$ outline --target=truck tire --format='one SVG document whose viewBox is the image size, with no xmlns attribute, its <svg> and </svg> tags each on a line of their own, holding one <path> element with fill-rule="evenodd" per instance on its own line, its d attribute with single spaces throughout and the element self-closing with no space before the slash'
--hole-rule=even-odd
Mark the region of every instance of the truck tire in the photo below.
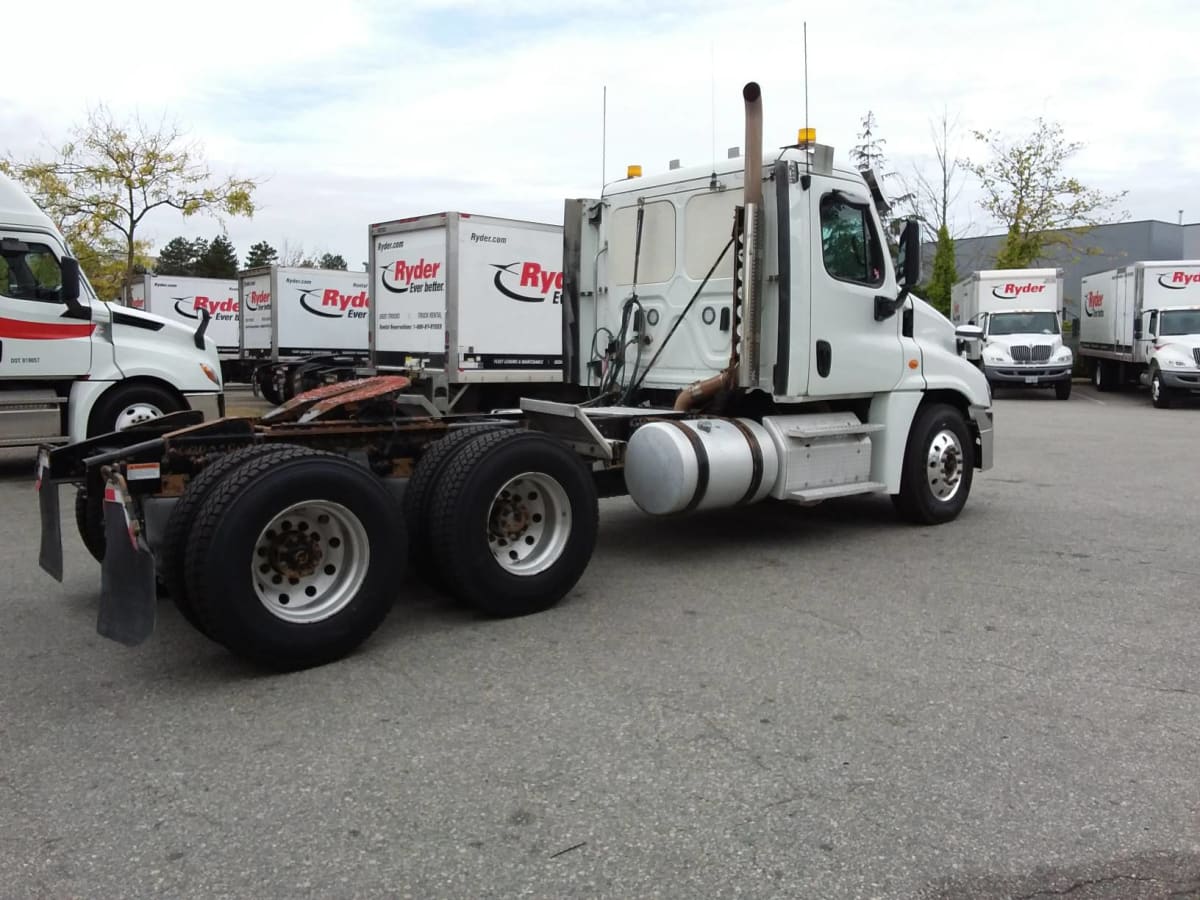
<svg viewBox="0 0 1200 900">
<path fill-rule="evenodd" d="M 366 468 L 337 455 L 315 452 L 298 458 L 284 450 L 253 458 L 226 475 L 205 500 L 197 515 L 185 561 L 188 596 L 208 632 L 236 655 L 266 667 L 287 671 L 322 664 L 344 657 L 375 631 L 392 607 L 405 562 L 404 524 L 399 505 L 383 484 Z"/>
<path fill-rule="evenodd" d="M 538 432 L 505 429 L 475 437 L 454 454 L 438 482 L 431 519 L 434 557 L 451 593 L 484 614 L 499 617 L 521 616 L 542 611 L 556 604 L 574 587 L 591 558 L 598 528 L 598 498 L 591 475 L 575 453 L 558 440 Z"/>
<path fill-rule="evenodd" d="M 262 444 L 242 448 L 218 457 L 191 480 L 183 494 L 172 507 L 165 526 L 158 556 L 158 576 L 183 618 L 204 635 L 216 640 L 197 614 L 190 596 L 185 571 L 186 554 L 193 535 L 193 525 L 200 509 L 212 491 L 228 474 L 247 462 L 268 454 L 275 454 L 277 459 L 290 459 L 314 455 L 317 451 L 296 445 Z"/>
<path fill-rule="evenodd" d="M 1093 362 L 1093 385 L 1098 392 L 1107 392 L 1111 390 L 1111 385 L 1112 375 L 1109 369 L 1107 361 L 1102 359 L 1095 359 Z"/>
<path fill-rule="evenodd" d="M 184 402 L 170 391 L 155 384 L 136 383 L 128 385 L 118 385 L 100 397 L 89 416 L 88 437 L 107 434 L 184 409 Z"/>
<path fill-rule="evenodd" d="M 957 517 L 965 505 L 972 484 L 974 467 L 974 442 L 963 414 L 953 406 L 942 404 L 931 404 L 920 409 L 911 427 L 903 461 L 900 493 L 892 496 L 894 505 L 901 518 L 911 522 L 930 525 L 945 523 Z"/>
<path fill-rule="evenodd" d="M 75 516 L 78 532 L 85 547 L 97 562 L 103 562 L 106 546 L 103 513 L 103 496 L 92 497 L 85 486 L 80 486 L 77 490 L 75 500 Z"/>
<path fill-rule="evenodd" d="M 1056 399 L 1060 401 L 1065 401 L 1070 399 L 1072 388 L 1072 382 L 1069 378 L 1062 381 L 1056 382 L 1054 387 Z"/>
<path fill-rule="evenodd" d="M 259 367 L 255 372 L 253 377 L 255 385 L 266 401 L 276 407 L 282 404 L 282 399 L 275 387 L 273 380 L 273 367 L 268 365 Z"/>
<path fill-rule="evenodd" d="M 404 490 L 403 507 L 409 539 L 409 558 L 418 574 L 436 587 L 445 588 L 444 581 L 433 558 L 433 545 L 430 533 L 432 504 L 439 478 L 452 458 L 470 440 L 485 432 L 495 430 L 500 426 L 490 425 L 476 425 L 453 431 L 430 445 L 421 455 Z"/>
<path fill-rule="evenodd" d="M 1150 380 L 1150 391 L 1152 404 L 1155 408 L 1162 409 L 1167 409 L 1171 408 L 1172 390 L 1163 383 L 1160 371 L 1157 366 L 1151 369 Z"/>
</svg>

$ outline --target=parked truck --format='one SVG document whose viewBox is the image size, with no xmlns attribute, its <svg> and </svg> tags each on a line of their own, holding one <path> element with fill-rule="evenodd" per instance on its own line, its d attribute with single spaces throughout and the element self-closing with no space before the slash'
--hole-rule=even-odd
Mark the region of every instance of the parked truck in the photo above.
<svg viewBox="0 0 1200 900">
<path fill-rule="evenodd" d="M 974 325 L 982 329 L 982 339 L 965 341 L 963 345 L 966 358 L 979 365 L 993 388 L 1001 386 L 1053 388 L 1058 400 L 1070 399 L 1074 357 L 1062 339 L 1063 272 L 1056 268 L 1012 270 L 979 270 L 955 284 L 952 291 L 952 323 Z"/>
<path fill-rule="evenodd" d="M 81 441 L 187 408 L 214 419 L 223 411 L 222 385 L 215 341 L 205 333 L 211 321 L 207 315 L 188 328 L 156 315 L 100 301 L 53 223 L 14 180 L 0 173 L 0 447 L 18 447 Z"/>
<path fill-rule="evenodd" d="M 456 212 L 443 212 L 370 225 L 372 365 L 374 372 L 403 372 L 439 411 L 474 410 L 511 406 L 528 386 L 537 384 L 545 397 L 550 385 L 563 383 L 562 302 L 564 280 L 562 226 Z"/>
<path fill-rule="evenodd" d="M 1166 409 L 1177 396 L 1200 394 L 1200 260 L 1176 261 L 1144 261 L 1084 277 L 1081 282 L 1080 356 L 1086 359 L 1094 385 L 1101 391 L 1115 390 L 1132 381 L 1149 386 L 1153 406 Z"/>
<path fill-rule="evenodd" d="M 239 341 L 243 358 L 253 366 L 253 385 L 269 401 L 278 405 L 296 394 L 318 386 L 352 378 L 368 361 L 370 295 L 367 273 L 338 270 L 271 265 L 248 270 L 238 274 L 238 291 L 242 312 Z"/>
<path fill-rule="evenodd" d="M 207 333 L 217 345 L 223 382 L 243 382 L 247 377 L 248 371 L 242 360 L 239 345 L 239 328 L 240 308 L 236 280 L 182 276 L 165 276 L 146 274 L 133 281 L 128 294 L 128 306 L 133 309 L 144 310 L 193 331 L 207 315 L 208 320 Z"/>
<path fill-rule="evenodd" d="M 920 277 L 919 223 L 906 223 L 894 267 L 877 210 L 879 191 L 806 130 L 794 146 L 763 151 L 759 85 L 745 85 L 746 147 L 743 159 L 611 184 L 597 199 L 570 199 L 564 205 L 561 382 L 549 387 L 574 390 L 574 402 L 546 398 L 532 381 L 514 408 L 467 413 L 433 411 L 405 373 L 387 374 L 317 388 L 256 419 L 234 417 L 184 428 L 163 420 L 134 435 L 117 432 L 81 445 L 41 449 L 38 466 L 43 528 L 41 567 L 62 579 L 57 484 L 72 483 L 107 492 L 99 633 L 130 645 L 146 640 L 155 626 L 157 581 L 195 628 L 242 657 L 283 669 L 320 664 L 347 654 L 373 632 L 396 601 L 406 560 L 448 593 L 491 617 L 529 615 L 557 604 L 584 574 L 598 534 L 598 497 L 625 495 L 669 529 L 671 515 L 776 500 L 808 505 L 852 495 L 889 496 L 902 519 L 925 524 L 949 523 L 964 509 L 975 472 L 992 466 L 993 416 L 985 375 L 958 355 L 954 325 L 908 292 Z M 403 261 L 383 259 L 401 284 L 437 284 L 441 264 L 427 247 Z M 383 351 L 467 354 L 443 341 Z M 521 257 L 489 263 L 502 285 Z M 400 321 L 429 322 L 415 302 Z"/>
</svg>

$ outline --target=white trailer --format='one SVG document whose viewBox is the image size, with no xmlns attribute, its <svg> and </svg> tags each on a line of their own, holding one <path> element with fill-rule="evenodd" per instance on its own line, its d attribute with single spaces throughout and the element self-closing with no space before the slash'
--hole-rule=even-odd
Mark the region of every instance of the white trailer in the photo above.
<svg viewBox="0 0 1200 900">
<path fill-rule="evenodd" d="M 964 341 L 964 356 L 981 367 L 991 386 L 1052 387 L 1058 399 L 1065 400 L 1070 397 L 1073 355 L 1062 339 L 1063 272 L 1058 268 L 1011 270 L 979 270 L 955 284 L 952 291 L 951 319 L 955 325 L 975 325 L 983 330 L 982 340 Z"/>
<path fill-rule="evenodd" d="M 1080 356 L 1087 359 L 1094 385 L 1100 390 L 1113 390 L 1132 380 L 1149 386 L 1152 403 L 1159 408 L 1169 407 L 1174 396 L 1200 393 L 1200 259 L 1173 261 L 1144 261 L 1084 277 L 1081 282 Z"/>
<path fill-rule="evenodd" d="M 419 384 L 436 407 L 442 410 L 503 404 L 506 394 L 513 403 L 520 392 L 516 385 L 562 383 L 563 230 L 562 226 L 455 212 L 445 212 L 370 225 L 372 368 L 379 372 L 404 371 Z M 462 402 L 473 391 L 473 401 Z"/>
<path fill-rule="evenodd" d="M 239 338 L 242 356 L 254 365 L 254 384 L 271 402 L 282 403 L 298 392 L 323 384 L 352 377 L 356 368 L 365 365 L 368 353 L 370 296 L 367 272 L 270 265 L 247 270 L 238 275 L 238 292 L 243 312 Z"/>
</svg>

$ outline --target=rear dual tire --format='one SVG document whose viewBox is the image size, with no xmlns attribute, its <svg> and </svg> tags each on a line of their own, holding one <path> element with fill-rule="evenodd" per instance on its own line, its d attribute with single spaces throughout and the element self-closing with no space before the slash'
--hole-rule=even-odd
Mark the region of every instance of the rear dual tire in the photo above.
<svg viewBox="0 0 1200 900">
<path fill-rule="evenodd" d="M 591 475 L 574 452 L 554 438 L 535 432 L 507 429 L 490 431 L 464 439 L 443 459 L 441 470 L 428 486 L 431 496 L 425 517 L 416 524 L 428 531 L 437 581 L 453 596 L 484 614 L 495 617 L 515 617 L 541 612 L 557 604 L 575 586 L 590 561 L 598 530 L 598 498 Z"/>
<path fill-rule="evenodd" d="M 405 564 L 404 521 L 394 497 L 370 471 L 340 456 L 286 446 L 244 460 L 214 478 L 206 496 L 199 499 L 183 553 L 187 604 L 200 630 L 241 657 L 273 669 L 292 670 L 327 663 L 347 655 L 375 631 L 391 609 Z"/>
</svg>

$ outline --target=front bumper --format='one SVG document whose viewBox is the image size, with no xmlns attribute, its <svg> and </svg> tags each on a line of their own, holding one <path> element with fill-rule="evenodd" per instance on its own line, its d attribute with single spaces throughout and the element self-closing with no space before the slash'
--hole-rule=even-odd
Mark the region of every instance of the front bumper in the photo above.
<svg viewBox="0 0 1200 900">
<path fill-rule="evenodd" d="M 1163 385 L 1173 390 L 1192 392 L 1200 392 L 1200 372 L 1174 372 L 1168 368 L 1158 368 Z"/>
<path fill-rule="evenodd" d="M 990 406 L 971 405 L 969 410 L 977 440 L 977 448 L 975 467 L 981 470 L 987 470 L 993 467 L 993 446 L 994 438 L 993 411 Z"/>
<path fill-rule="evenodd" d="M 989 383 L 1012 384 L 1024 384 L 1038 386 L 1052 384 L 1070 379 L 1072 374 L 1071 364 L 1048 366 L 1033 366 L 1000 364 L 1000 365 L 983 365 L 983 371 Z"/>
<path fill-rule="evenodd" d="M 184 397 L 190 409 L 201 411 L 206 422 L 225 417 L 225 396 L 223 392 L 203 392 L 201 393 L 185 393 Z"/>
</svg>

